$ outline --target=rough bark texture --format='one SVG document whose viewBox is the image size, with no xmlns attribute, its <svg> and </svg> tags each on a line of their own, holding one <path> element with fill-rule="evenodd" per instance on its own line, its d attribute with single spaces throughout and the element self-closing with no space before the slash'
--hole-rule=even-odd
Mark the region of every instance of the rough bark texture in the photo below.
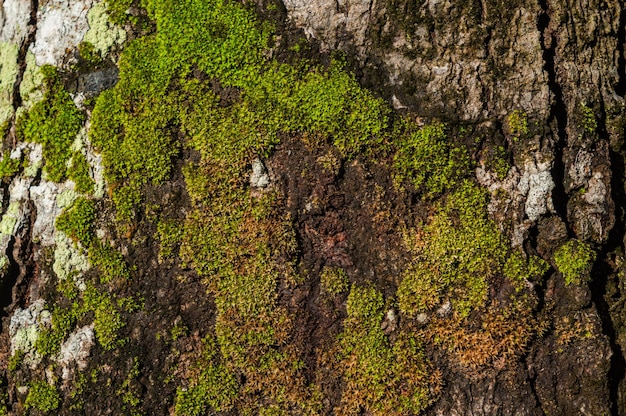
<svg viewBox="0 0 626 416">
<path fill-rule="evenodd" d="M 448 356 L 432 353 L 430 357 L 443 374 L 444 388 L 425 415 L 626 415 L 625 359 L 626 335 L 626 298 L 624 141 L 626 121 L 626 5 L 618 0 L 541 0 L 535 1 L 471 0 L 464 2 L 445 0 L 284 0 L 278 15 L 285 18 L 282 35 L 294 41 L 302 34 L 318 47 L 316 58 L 326 59 L 334 50 L 344 51 L 360 82 L 390 103 L 399 113 L 446 121 L 453 131 L 468 130 L 480 140 L 473 157 L 477 160 L 476 180 L 491 191 L 490 213 L 514 245 L 552 262 L 548 277 L 531 288 L 538 295 L 534 313 L 547 325 L 519 358 L 472 371 L 446 361 Z M 307 173 L 297 167 L 313 166 L 332 151 L 325 149 L 312 150 L 286 140 L 267 163 L 271 179 L 284 194 L 286 209 L 294 223 L 303 266 L 315 275 L 325 266 L 346 268 L 353 283 L 375 278 L 391 297 L 395 292 L 398 275 L 407 262 L 395 228 L 375 222 L 382 204 L 402 226 L 429 217 L 426 205 L 412 204 L 393 192 L 384 157 L 380 165 L 342 162 L 336 172 Z M 179 262 L 160 264 L 154 225 L 139 226 L 133 245 L 121 236 L 110 237 L 128 261 L 138 267 L 138 283 L 131 289 L 141 292 L 149 309 L 129 317 L 128 334 L 136 354 L 145 356 L 140 384 L 133 387 L 141 395 L 145 414 L 167 414 L 172 411 L 173 384 L 163 390 L 169 401 L 164 404 L 152 376 L 179 359 L 159 338 L 158 348 L 151 345 L 156 336 L 167 331 L 173 321 L 189 324 L 188 344 L 172 342 L 192 358 L 203 324 L 215 326 L 215 307 L 194 274 Z M 8 262 L 0 281 L 3 318 L 0 347 L 3 381 L 9 380 L 8 401 L 14 414 L 23 414 L 23 394 L 16 386 L 25 385 L 24 374 L 10 375 L 7 368 L 12 352 L 12 317 L 29 311 L 28 319 L 36 320 L 35 300 L 49 294 L 50 262 L 55 217 L 62 211 L 58 197 L 67 186 L 46 181 L 39 174 L 2 183 L 2 213 L 18 206 L 12 228 L 1 233 L 0 243 Z M 69 69 L 76 61 L 76 48 L 88 28 L 86 14 L 93 2 L 70 7 L 62 1 L 4 0 L 0 9 L 0 41 L 19 45 L 17 72 L 11 89 L 0 94 L 15 110 L 24 104 L 20 86 L 27 73 L 27 53 L 33 53 L 37 64 L 49 63 Z M 280 303 L 297 317 L 293 338 L 305 357 L 308 378 L 315 377 L 316 349 L 338 336 L 345 313 L 319 302 L 319 283 L 308 283 L 297 289 L 281 288 Z M 556 249 L 570 238 L 589 243 L 598 253 L 588 285 L 565 285 L 552 260 Z M 119 75 L 112 61 L 96 70 L 65 75 L 77 104 L 112 86 Z M 170 184 L 147 191 L 151 202 L 164 201 L 162 211 L 181 220 L 189 205 L 179 164 Z M 105 402 L 92 391 L 86 395 L 84 414 L 111 414 L 126 408 L 110 402 L 120 391 L 106 385 Z M 133 365 L 132 360 L 97 350 L 90 359 L 123 363 L 119 368 L 101 369 L 111 378 L 122 381 Z M 34 144 L 16 143 L 14 115 L 4 136 L 5 149 L 32 157 L 42 150 Z M 484 167 L 494 147 L 502 147 L 511 169 L 501 178 Z M 339 400 L 341 387 L 331 380 L 325 387 L 330 406 Z M 56 33 L 47 21 L 63 21 L 68 26 Z M 99 158 L 87 144 L 86 158 L 98 166 Z M 87 357 L 93 342 L 93 329 L 82 328 L 88 336 Z M 222 98 L 237 94 L 221 89 Z M 191 278 L 187 287 L 176 283 Z M 506 190 L 506 199 L 495 197 Z M 267 2 L 257 1 L 261 10 Z"/>
</svg>

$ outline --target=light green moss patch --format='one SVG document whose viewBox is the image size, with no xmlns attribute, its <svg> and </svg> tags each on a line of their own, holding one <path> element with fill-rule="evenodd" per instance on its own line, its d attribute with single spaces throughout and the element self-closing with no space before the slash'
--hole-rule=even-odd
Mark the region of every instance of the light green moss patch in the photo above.
<svg viewBox="0 0 626 416">
<path fill-rule="evenodd" d="M 208 337 L 203 340 L 203 355 L 194 365 L 196 371 L 200 372 L 199 378 L 191 380 L 189 388 L 177 388 L 175 407 L 175 416 L 196 416 L 206 414 L 208 409 L 213 409 L 218 412 L 230 409 L 234 403 L 239 388 L 235 374 L 219 362 L 218 345 L 213 337 Z"/>
<path fill-rule="evenodd" d="M 513 254 L 513 260 L 506 261 L 511 257 L 509 243 L 500 232 L 495 222 L 488 217 L 486 208 L 487 196 L 485 190 L 468 181 L 461 185 L 459 189 L 449 196 L 446 203 L 442 205 L 416 241 L 412 243 L 416 249 L 416 256 L 413 264 L 406 270 L 398 291 L 398 305 L 403 313 L 410 315 L 429 311 L 449 299 L 460 315 L 466 317 L 471 311 L 485 306 L 487 299 L 487 291 L 490 281 L 503 274 L 512 279 L 511 284 L 517 287 L 525 279 L 539 277 L 546 271 L 545 263 L 533 257 L 529 261 L 517 254 Z"/>
<path fill-rule="evenodd" d="M 0 162 L 0 180 L 8 181 L 12 177 L 19 171 L 21 163 L 20 157 L 11 158 L 11 154 L 9 151 L 5 151 L 2 156 L 2 160 Z"/>
<path fill-rule="evenodd" d="M 412 184 L 415 189 L 429 197 L 434 197 L 449 189 L 454 188 L 470 171 L 470 159 L 465 149 L 451 145 L 447 137 L 444 125 L 440 123 L 418 127 L 412 121 L 401 120 L 396 127 L 396 133 L 400 137 L 397 141 L 397 151 L 394 158 L 394 166 L 395 170 L 394 179 L 397 185 L 401 185 L 404 180 Z"/>
<path fill-rule="evenodd" d="M 89 247 L 94 237 L 93 223 L 96 217 L 96 207 L 94 201 L 90 199 L 82 197 L 75 200 L 73 205 L 63 211 L 55 221 L 56 229 L 63 232 L 75 242 L 79 242 L 85 247 Z"/>
<path fill-rule="evenodd" d="M 320 288 L 322 292 L 332 296 L 336 296 L 348 290 L 349 288 L 349 282 L 348 277 L 344 269 L 333 267 L 324 267 L 320 276 Z"/>
<path fill-rule="evenodd" d="M 35 55 L 32 52 L 28 51 L 26 55 L 26 66 L 20 86 L 20 92 L 22 99 L 22 106 L 26 109 L 28 109 L 37 102 L 43 99 L 44 94 L 42 89 L 44 78 L 39 66 L 36 63 Z"/>
<path fill-rule="evenodd" d="M 385 415 L 416 414 L 425 409 L 430 402 L 431 372 L 430 366 L 419 341 L 411 335 L 401 334 L 392 346 L 381 328 L 384 312 L 384 300 L 382 294 L 373 288 L 353 286 L 347 299 L 347 310 L 348 316 L 343 323 L 344 330 L 340 337 L 339 365 L 343 373 L 344 387 L 341 402 L 341 410 L 336 414 L 356 414 L 361 410 L 366 410 L 374 415 L 381 416 Z"/>
<path fill-rule="evenodd" d="M 578 240 L 570 240 L 555 250 L 554 257 L 554 262 L 558 271 L 562 273 L 566 285 L 575 284 L 583 284 L 589 281 L 590 276 L 589 274 L 597 255 L 589 244 Z"/>
<path fill-rule="evenodd" d="M 55 386 L 51 385 L 44 381 L 35 381 L 30 384 L 30 388 L 24 404 L 25 409 L 33 408 L 46 414 L 57 409 L 59 407 L 61 400 L 60 396 Z"/>
<path fill-rule="evenodd" d="M 43 144 L 44 171 L 45 177 L 54 182 L 62 182 L 67 176 L 67 163 L 71 156 L 71 146 L 83 126 L 84 116 L 76 107 L 70 95 L 64 88 L 62 80 L 56 68 L 49 66 L 45 66 L 41 68 L 44 73 L 45 93 L 44 98 L 18 117 L 16 124 L 16 135 L 18 140 Z"/>
<path fill-rule="evenodd" d="M 98 2 L 88 12 L 89 29 L 83 38 L 83 42 L 93 45 L 94 49 L 99 53 L 101 58 L 104 58 L 112 46 L 117 44 L 121 44 L 126 41 L 126 32 L 120 27 L 111 23 L 109 19 L 105 2 Z"/>
<path fill-rule="evenodd" d="M 0 233 L 7 235 L 12 235 L 18 220 L 20 219 L 21 213 L 21 203 L 18 201 L 14 201 L 10 203 L 10 204 L 6 212 L 3 216 L 0 222 Z"/>
<path fill-rule="evenodd" d="M 12 43 L 4 42 L 0 42 L 0 125 L 2 125 L 12 117 L 14 111 L 13 107 L 12 96 L 14 86 L 18 73 L 18 60 L 19 46 Z"/>
</svg>

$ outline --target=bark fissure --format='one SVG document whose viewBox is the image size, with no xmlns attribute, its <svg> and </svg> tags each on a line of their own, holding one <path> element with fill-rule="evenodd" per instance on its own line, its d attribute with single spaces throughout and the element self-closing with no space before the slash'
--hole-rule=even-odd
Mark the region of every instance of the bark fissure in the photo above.
<svg viewBox="0 0 626 416">
<path fill-rule="evenodd" d="M 540 33 L 540 41 L 542 49 L 543 69 L 546 73 L 548 78 L 548 86 L 552 96 L 548 123 L 556 132 L 556 139 L 554 143 L 554 165 L 552 171 L 555 186 L 552 193 L 553 204 L 557 213 L 563 220 L 567 228 L 568 234 L 572 237 L 572 231 L 567 219 L 567 210 L 568 196 L 564 186 L 565 170 L 565 164 L 563 158 L 563 150 L 567 143 L 567 134 L 566 130 L 568 117 L 567 108 L 564 101 L 562 88 L 558 81 L 555 63 L 557 39 L 554 32 L 550 27 L 550 10 L 547 0 L 539 0 L 539 5 L 542 11 L 538 18 L 537 26 Z"/>
<path fill-rule="evenodd" d="M 20 273 L 20 268 L 13 254 L 16 241 L 15 237 L 12 236 L 5 253 L 8 259 L 8 267 L 0 286 L 0 314 L 7 317 L 10 312 L 10 308 L 13 303 L 13 288 L 16 284 Z"/>
<path fill-rule="evenodd" d="M 621 346 L 618 341 L 616 326 L 611 313 L 611 307 L 608 303 L 606 295 L 609 276 L 616 272 L 607 261 L 613 252 L 623 247 L 623 237 L 626 232 L 626 226 L 624 222 L 624 207 L 626 207 L 626 194 L 624 190 L 625 160 L 621 153 L 609 150 L 612 173 L 611 180 L 611 196 L 615 204 L 615 224 L 610 233 L 607 241 L 601 248 L 598 254 L 599 261 L 594 265 L 590 287 L 592 294 L 592 299 L 597 308 L 602 324 L 602 332 L 607 336 L 611 350 L 610 368 L 608 376 L 611 409 L 612 415 L 621 415 L 619 405 L 619 388 L 626 375 L 626 360 Z M 609 141 L 609 136 L 606 126 L 606 114 L 604 103 L 600 100 L 601 110 L 601 116 L 598 120 L 598 133 L 601 139 Z M 622 298 L 626 294 L 620 293 L 618 297 Z"/>
<path fill-rule="evenodd" d="M 14 109 L 19 108 L 22 104 L 22 99 L 20 91 L 20 87 L 26 68 L 26 56 L 29 48 L 35 41 L 37 29 L 37 13 L 39 0 L 31 0 L 31 12 L 28 24 L 28 34 L 20 46 L 18 57 L 18 73 L 13 88 L 13 97 L 12 95 Z"/>
<path fill-rule="evenodd" d="M 615 92 L 619 95 L 623 97 L 626 95 L 626 59 L 625 55 L 626 33 L 626 9 L 622 9 L 620 12 L 617 35 L 617 39 L 618 43 L 617 48 L 618 57 L 617 61 L 618 81 L 617 85 L 615 87 Z"/>
</svg>

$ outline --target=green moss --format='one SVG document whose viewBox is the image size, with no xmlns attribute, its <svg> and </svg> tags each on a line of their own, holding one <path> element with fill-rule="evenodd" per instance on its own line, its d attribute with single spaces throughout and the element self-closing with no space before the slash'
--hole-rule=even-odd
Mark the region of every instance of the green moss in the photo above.
<svg viewBox="0 0 626 416">
<path fill-rule="evenodd" d="M 109 294 L 98 291 L 94 286 L 88 286 L 83 295 L 85 310 L 93 313 L 94 317 L 94 331 L 99 344 L 106 350 L 111 350 L 123 344 L 124 340 L 119 338 L 119 332 L 125 325 L 116 303 L 114 299 Z"/>
<path fill-rule="evenodd" d="M 135 20 L 127 12 L 132 4 L 133 4 L 133 0 L 106 0 L 107 10 L 110 16 L 109 18 L 112 24 L 116 24 L 121 25 L 127 22 Z"/>
<path fill-rule="evenodd" d="M 487 195 L 485 191 L 470 182 L 465 182 L 448 199 L 441 207 L 423 231 L 421 241 L 416 243 L 417 251 L 414 262 L 406 271 L 398 290 L 398 305 L 403 313 L 413 315 L 430 310 L 449 298 L 461 316 L 467 316 L 472 310 L 483 307 L 487 299 L 487 291 L 490 281 L 501 274 L 507 274 L 517 286 L 523 278 L 531 278 L 545 270 L 545 266 L 537 259 L 524 260 L 520 257 L 514 257 L 515 264 L 507 261 L 511 249 L 493 221 L 488 218 L 486 209 Z"/>
<path fill-rule="evenodd" d="M 375 415 L 400 414 L 417 414 L 426 408 L 431 400 L 429 389 L 430 377 L 429 365 L 418 340 L 408 334 L 402 334 L 392 347 L 380 326 L 384 315 L 384 301 L 381 293 L 372 288 L 353 286 L 348 297 L 347 306 L 348 317 L 343 322 L 344 329 L 339 341 L 340 348 L 339 359 L 343 375 L 344 387 L 341 401 L 343 414 L 352 414 L 360 409 L 368 411 Z"/>
<path fill-rule="evenodd" d="M 111 350 L 124 344 L 125 340 L 119 338 L 119 332 L 125 325 L 120 311 L 121 307 L 116 299 L 106 292 L 98 290 L 93 284 L 87 284 L 81 294 L 74 293 L 70 296 L 74 299 L 67 305 L 58 304 L 52 312 L 51 323 L 50 327 L 42 332 L 35 343 L 37 351 L 44 356 L 58 353 L 63 342 L 75 327 L 78 322 L 92 316 L 96 338 L 104 350 Z M 128 304 L 125 300 L 122 304 Z"/>
<path fill-rule="evenodd" d="M 14 372 L 21 367 L 22 364 L 24 360 L 25 354 L 25 352 L 21 350 L 16 350 L 13 355 L 9 358 L 8 367 L 7 367 L 10 373 Z"/>
<path fill-rule="evenodd" d="M 575 284 L 580 285 L 589 281 L 591 268 L 596 258 L 596 253 L 589 244 L 578 240 L 570 240 L 555 250 L 554 257 L 554 263 L 558 271 L 563 275 L 566 285 Z"/>
<path fill-rule="evenodd" d="M 419 128 L 411 122 L 403 120 L 396 129 L 400 138 L 397 141 L 397 151 L 394 157 L 395 180 L 398 185 L 407 180 L 419 191 L 429 197 L 433 197 L 457 185 L 469 172 L 470 162 L 467 153 L 461 148 L 452 146 L 447 140 L 444 125 L 440 123 L 429 125 Z"/>
<path fill-rule="evenodd" d="M 581 114 L 580 115 L 580 120 L 578 126 L 581 129 L 586 133 L 592 135 L 596 133 L 597 127 L 597 123 L 595 115 L 593 109 L 589 107 L 585 104 L 581 102 L 580 107 Z"/>
<path fill-rule="evenodd" d="M 94 46 L 91 42 L 83 41 L 78 45 L 78 51 L 81 58 L 91 65 L 96 65 L 102 62 L 102 58 Z"/>
<path fill-rule="evenodd" d="M 322 292 L 326 293 L 332 296 L 336 296 L 348 290 L 349 286 L 348 276 L 342 268 L 336 268 L 324 267 L 320 276 L 320 283 Z"/>
<path fill-rule="evenodd" d="M 509 114 L 507 119 L 509 132 L 516 139 L 523 138 L 529 134 L 527 115 L 524 111 L 520 110 L 516 110 Z"/>
<path fill-rule="evenodd" d="M 194 364 L 200 372 L 199 377 L 193 380 L 188 388 L 177 388 L 175 404 L 175 415 L 186 416 L 192 416 L 205 415 L 210 408 L 217 412 L 227 411 L 232 407 L 239 392 L 239 387 L 235 375 L 219 362 L 218 347 L 215 340 L 211 337 L 203 339 L 203 357 Z"/>
<path fill-rule="evenodd" d="M 47 413 L 55 410 L 59 407 L 61 400 L 60 396 L 56 388 L 44 381 L 35 381 L 30 384 L 30 388 L 24 404 L 25 408 L 28 409 L 33 408 L 42 412 Z"/>
<path fill-rule="evenodd" d="M 44 75 L 45 92 L 43 100 L 34 104 L 30 110 L 19 117 L 16 126 L 16 133 L 19 140 L 36 142 L 43 144 L 43 154 L 45 161 L 45 172 L 50 180 L 61 183 L 67 176 L 67 163 L 72 154 L 71 146 L 80 130 L 84 121 L 84 116 L 75 106 L 69 94 L 63 87 L 60 76 L 55 68 L 48 66 L 41 69 Z"/>
<path fill-rule="evenodd" d="M 501 180 L 505 179 L 511 167 L 511 166 L 507 159 L 507 155 L 505 150 L 503 146 L 498 146 L 491 151 L 486 163 L 487 167 L 493 171 L 496 175 L 497 179 Z"/>
<path fill-rule="evenodd" d="M 123 255 L 116 250 L 107 243 L 96 239 L 89 248 L 89 259 L 92 265 L 99 268 L 101 272 L 100 279 L 100 283 L 106 284 L 115 281 L 130 279 L 130 269 L 124 259 Z"/>
<path fill-rule="evenodd" d="M 63 232 L 72 239 L 81 243 L 87 248 L 94 237 L 93 225 L 96 217 L 96 207 L 93 200 L 85 198 L 78 198 L 71 207 L 63 211 L 56 221 L 56 228 Z"/>
<path fill-rule="evenodd" d="M 35 346 L 38 353 L 44 356 L 51 355 L 58 353 L 63 342 L 74 328 L 79 318 L 81 318 L 84 312 L 80 304 L 76 302 L 67 307 L 63 307 L 57 306 L 52 312 L 50 328 L 43 330 L 35 342 Z"/>
<path fill-rule="evenodd" d="M 121 386 L 117 391 L 117 393 L 122 399 L 125 409 L 129 409 L 131 415 L 139 415 L 137 409 L 141 404 L 141 399 L 139 398 L 139 394 L 141 387 L 137 379 L 140 373 L 140 364 L 137 357 L 133 357 L 133 363 L 126 376 Z"/>
<path fill-rule="evenodd" d="M 4 151 L 2 159 L 0 162 L 0 177 L 3 181 L 7 181 L 18 173 L 21 166 L 21 162 L 19 158 L 12 159 L 9 151 Z"/>
<path fill-rule="evenodd" d="M 148 13 L 156 21 L 157 31 L 155 35 L 141 38 L 129 43 L 119 59 L 120 80 L 114 89 L 101 94 L 95 105 L 90 135 L 93 145 L 102 153 L 108 181 L 114 188 L 139 190 L 144 183 L 160 183 L 169 177 L 171 161 L 179 151 L 171 126 L 181 126 L 198 148 L 205 149 L 213 160 L 241 167 L 252 153 L 267 154 L 277 142 L 277 132 L 309 132 L 332 141 L 345 156 L 353 155 L 382 141 L 387 124 L 388 106 L 359 86 L 355 78 L 336 61 L 329 68 L 281 65 L 267 59 L 264 54 L 271 36 L 269 25 L 259 24 L 252 13 L 234 2 L 226 1 L 171 0 L 145 3 Z M 218 78 L 222 86 L 238 88 L 241 100 L 228 108 L 217 106 L 218 99 L 211 92 L 208 84 L 188 79 L 193 68 L 198 68 L 208 79 Z M 118 208 L 125 218 L 132 218 L 132 211 L 138 204 L 137 194 L 127 190 L 118 199 L 124 206 Z"/>
<path fill-rule="evenodd" d="M 517 290 L 522 290 L 525 286 L 527 281 L 532 279 L 541 278 L 549 269 L 549 264 L 544 260 L 538 257 L 534 256 L 526 258 L 518 251 L 513 251 L 509 256 L 504 265 L 502 271 L 503 275 L 511 281 L 515 285 Z"/>
<path fill-rule="evenodd" d="M 183 234 L 183 225 L 180 221 L 174 220 L 161 220 L 157 226 L 157 235 L 160 245 L 160 249 L 159 256 L 162 258 L 167 258 L 173 256 L 175 253 L 182 240 Z"/>
<path fill-rule="evenodd" d="M 95 184 L 90 175 L 90 166 L 84 154 L 80 152 L 75 152 L 72 157 L 68 175 L 69 179 L 75 182 L 77 192 L 85 194 L 89 194 L 93 193 Z"/>
</svg>

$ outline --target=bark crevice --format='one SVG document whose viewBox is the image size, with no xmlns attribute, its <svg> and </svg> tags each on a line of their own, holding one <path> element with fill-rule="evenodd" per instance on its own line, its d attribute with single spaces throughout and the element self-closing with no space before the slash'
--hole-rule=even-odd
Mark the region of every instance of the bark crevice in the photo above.
<svg viewBox="0 0 626 416">
<path fill-rule="evenodd" d="M 592 299 L 597 308 L 602 324 L 602 332 L 607 336 L 612 354 L 610 361 L 610 367 L 608 376 L 611 410 L 611 415 L 620 415 L 619 396 L 620 385 L 626 376 L 626 361 L 622 347 L 619 342 L 615 323 L 611 313 L 611 306 L 607 300 L 607 286 L 610 277 L 616 272 L 610 263 L 611 254 L 624 246 L 623 238 L 626 233 L 626 225 L 624 221 L 624 207 L 626 207 L 626 194 L 624 189 L 625 161 L 622 153 L 609 149 L 609 153 L 612 172 L 611 179 L 611 196 L 615 204 L 615 224 L 609 234 L 607 242 L 603 244 L 598 254 L 598 259 L 592 271 L 592 280 L 590 287 L 592 294 Z M 606 125 L 606 112 L 604 104 L 601 100 L 601 116 L 598 120 L 598 133 L 601 139 L 606 141 L 610 140 Z M 623 298 L 626 293 L 619 293 L 619 298 Z"/>
<path fill-rule="evenodd" d="M 37 29 L 37 16 L 39 0 L 31 0 L 31 12 L 28 24 L 28 34 L 20 46 L 18 57 L 18 73 L 13 88 L 13 93 L 12 97 L 14 110 L 18 108 L 22 105 L 22 99 L 20 91 L 20 87 L 26 68 L 26 56 L 29 49 L 30 45 L 34 43 L 35 41 Z"/>
<path fill-rule="evenodd" d="M 555 63 L 557 38 L 554 32 L 550 27 L 550 7 L 547 0 L 539 0 L 539 5 L 542 11 L 538 18 L 537 26 L 540 34 L 540 42 L 542 49 L 543 69 L 547 75 L 549 89 L 551 93 L 550 113 L 548 119 L 548 124 L 556 134 L 554 142 L 554 163 L 552 174 L 555 186 L 551 195 L 556 213 L 561 217 L 567 228 L 568 235 L 572 236 L 572 231 L 567 219 L 567 212 L 568 196 L 564 186 L 565 170 L 565 163 L 563 159 L 563 150 L 567 143 L 567 133 L 566 129 L 568 117 L 567 110 L 564 100 L 562 88 L 558 81 Z"/>
</svg>

